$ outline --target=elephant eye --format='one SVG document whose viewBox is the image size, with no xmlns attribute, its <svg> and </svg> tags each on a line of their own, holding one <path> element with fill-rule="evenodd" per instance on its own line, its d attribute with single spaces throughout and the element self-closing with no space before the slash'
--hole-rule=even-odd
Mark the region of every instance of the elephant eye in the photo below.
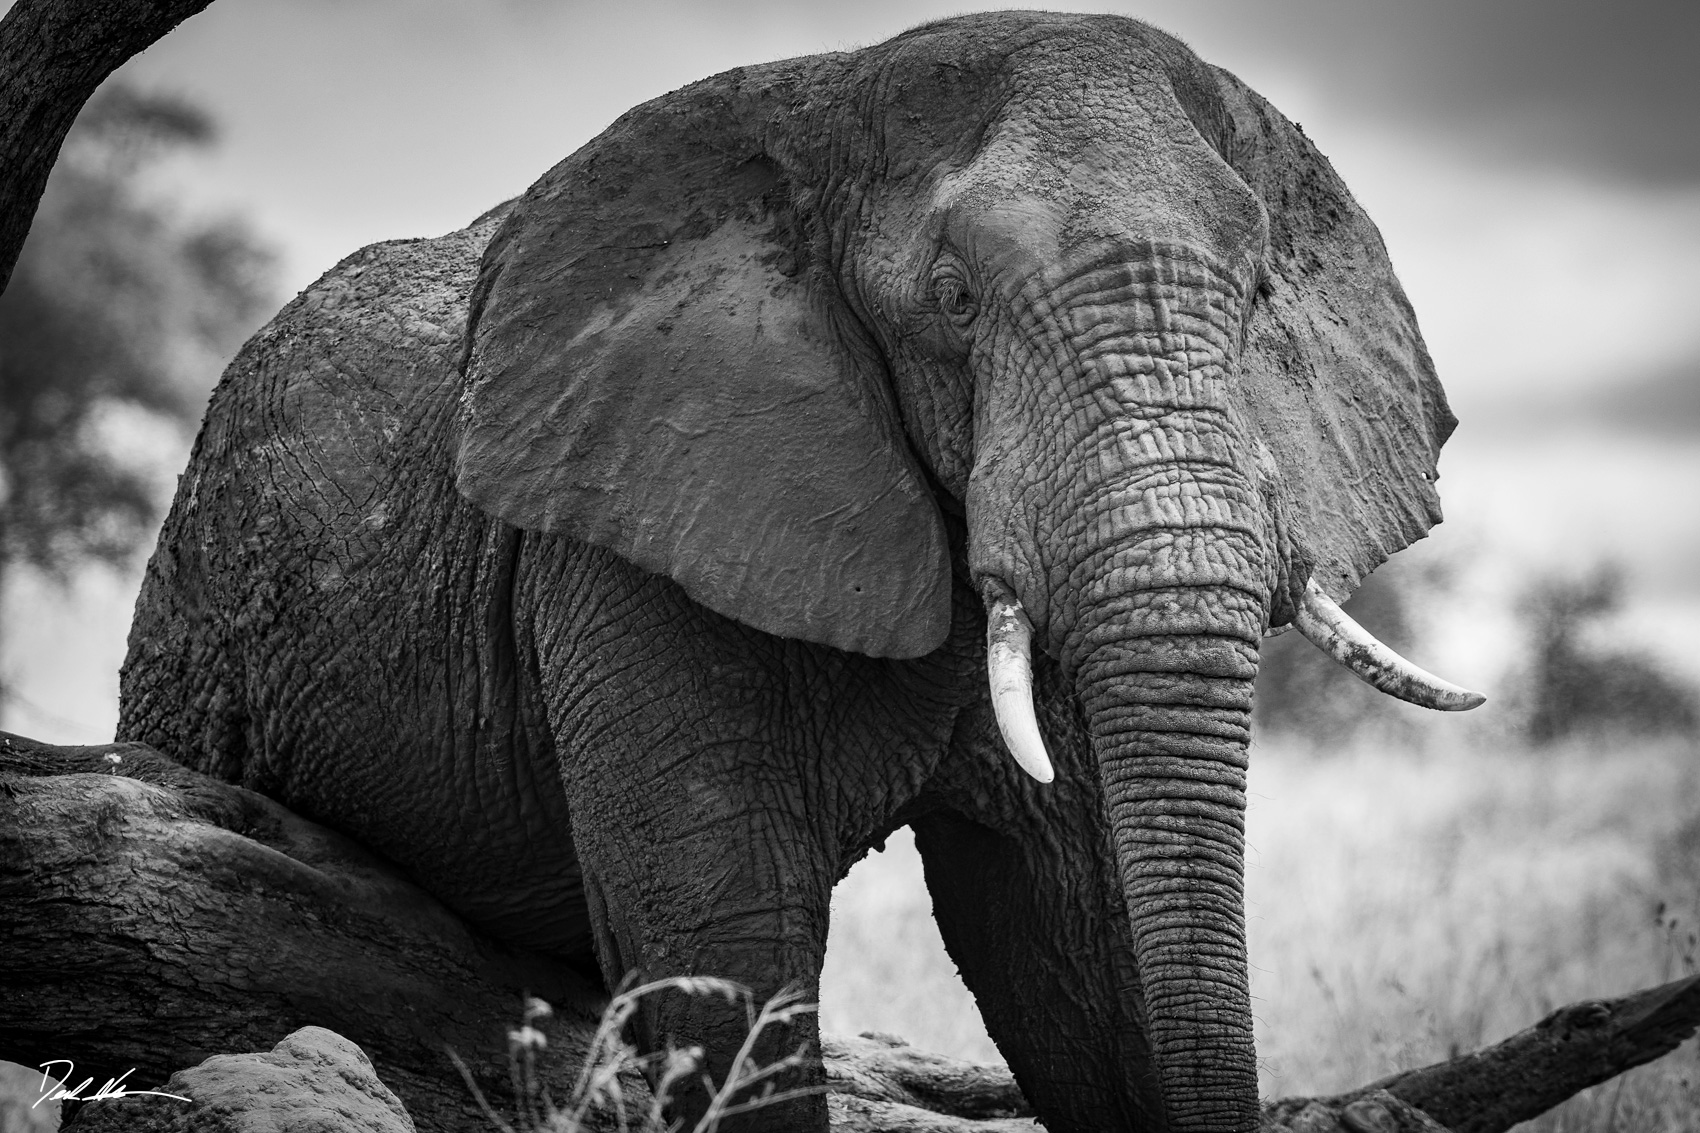
<svg viewBox="0 0 1700 1133">
<path fill-rule="evenodd" d="M 953 275 L 941 275 L 935 282 L 935 290 L 942 313 L 959 329 L 965 329 L 976 317 L 978 310 L 977 300 L 960 277 Z"/>
</svg>

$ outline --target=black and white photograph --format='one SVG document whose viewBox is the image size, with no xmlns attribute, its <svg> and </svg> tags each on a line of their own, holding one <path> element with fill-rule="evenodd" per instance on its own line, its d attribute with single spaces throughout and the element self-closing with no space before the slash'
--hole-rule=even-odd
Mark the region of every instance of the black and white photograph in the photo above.
<svg viewBox="0 0 1700 1133">
<path fill-rule="evenodd" d="M 936 0 L 0 0 L 0 1133 L 1694 1133 L 1700 1118 L 1700 6 L 1675 0 L 1085 0 L 1044 8 Z"/>
</svg>

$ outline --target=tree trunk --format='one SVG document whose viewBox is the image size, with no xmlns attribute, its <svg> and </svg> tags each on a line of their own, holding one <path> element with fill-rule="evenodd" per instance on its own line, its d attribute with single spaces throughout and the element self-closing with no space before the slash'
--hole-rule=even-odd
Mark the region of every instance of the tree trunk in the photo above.
<svg viewBox="0 0 1700 1133">
<path fill-rule="evenodd" d="M 152 1087 L 213 1055 L 270 1050 L 305 1025 L 326 1027 L 358 1043 L 421 1129 L 487 1133 L 491 1127 L 448 1057 L 453 1047 L 496 1109 L 512 1114 L 508 1032 L 518 1025 L 527 993 L 551 1002 L 554 1016 L 536 1022 L 549 1041 L 537 1054 L 537 1076 L 557 1100 L 566 1098 L 593 1038 L 605 996 L 573 971 L 482 938 L 380 858 L 253 793 L 189 771 L 141 744 L 57 748 L 0 733 L 0 1046 L 0 1058 L 33 1066 L 50 1059 L 74 1059 L 72 1082 L 113 1078 L 134 1067 L 127 1086 Z M 1274 1101 L 1262 1113 L 1265 1133 L 1500 1133 L 1589 1086 L 1673 1049 L 1700 1024 L 1700 977 L 1618 999 L 1574 1004 L 1495 1047 L 1390 1078 L 1337 1098 Z M 859 1133 L 993 1133 L 1033 1128 L 1028 1105 L 1006 1069 L 944 1059 L 879 1036 L 823 1040 L 834 1129 Z M 103 1129 L 122 1112 L 105 1102 L 86 1105 L 68 1128 Z M 647 1095 L 641 1079 L 625 1076 L 627 1104 L 640 1110 Z M 183 1104 L 142 1097 L 121 1105 L 138 1107 Z"/>
<path fill-rule="evenodd" d="M 0 293 L 5 289 L 64 138 L 87 99 L 117 67 L 209 4 L 211 0 L 18 0 L 0 21 L 0 184 Z"/>
</svg>

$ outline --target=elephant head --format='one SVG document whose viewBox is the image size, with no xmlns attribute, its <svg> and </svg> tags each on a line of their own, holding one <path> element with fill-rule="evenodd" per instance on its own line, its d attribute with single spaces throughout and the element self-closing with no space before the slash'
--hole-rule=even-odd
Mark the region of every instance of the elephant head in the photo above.
<svg viewBox="0 0 1700 1133">
<path fill-rule="evenodd" d="M 639 107 L 537 182 L 486 252 L 468 333 L 458 486 L 475 505 L 521 529 L 570 534 L 672 577 L 705 606 L 767 632 L 890 659 L 920 657 L 946 640 L 953 585 L 973 586 L 989 606 L 991 682 L 1008 745 L 1040 780 L 1051 774 L 1026 690 L 1029 636 L 1072 681 L 1091 736 L 1148 1012 L 1149 1040 L 1170 1128 L 1252 1128 L 1256 1088 L 1241 902 L 1244 778 L 1259 638 L 1290 621 L 1381 687 L 1446 708 L 1471 699 L 1385 652 L 1333 606 L 1369 569 L 1440 520 L 1434 462 L 1454 422 L 1377 232 L 1303 133 L 1243 85 L 1163 34 L 1128 19 L 1007 12 L 926 25 L 872 49 L 735 70 Z"/>
</svg>

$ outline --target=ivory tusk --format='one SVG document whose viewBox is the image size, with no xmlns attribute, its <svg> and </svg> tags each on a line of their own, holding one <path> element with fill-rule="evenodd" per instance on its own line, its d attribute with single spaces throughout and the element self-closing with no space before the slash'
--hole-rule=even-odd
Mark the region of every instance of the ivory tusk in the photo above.
<svg viewBox="0 0 1700 1133">
<path fill-rule="evenodd" d="M 1012 596 L 988 594 L 988 674 L 996 720 L 1007 747 L 1021 768 L 1040 783 L 1051 783 L 1054 778 L 1054 771 L 1038 729 L 1033 702 L 1031 656 L 1031 625 L 1018 602 Z"/>
<path fill-rule="evenodd" d="M 1424 707 L 1442 711 L 1460 711 L 1475 708 L 1486 701 L 1484 695 L 1450 684 L 1404 659 L 1360 626 L 1323 592 L 1314 580 L 1307 582 L 1303 599 L 1292 621 L 1303 636 L 1366 683 L 1387 694 Z"/>
</svg>

